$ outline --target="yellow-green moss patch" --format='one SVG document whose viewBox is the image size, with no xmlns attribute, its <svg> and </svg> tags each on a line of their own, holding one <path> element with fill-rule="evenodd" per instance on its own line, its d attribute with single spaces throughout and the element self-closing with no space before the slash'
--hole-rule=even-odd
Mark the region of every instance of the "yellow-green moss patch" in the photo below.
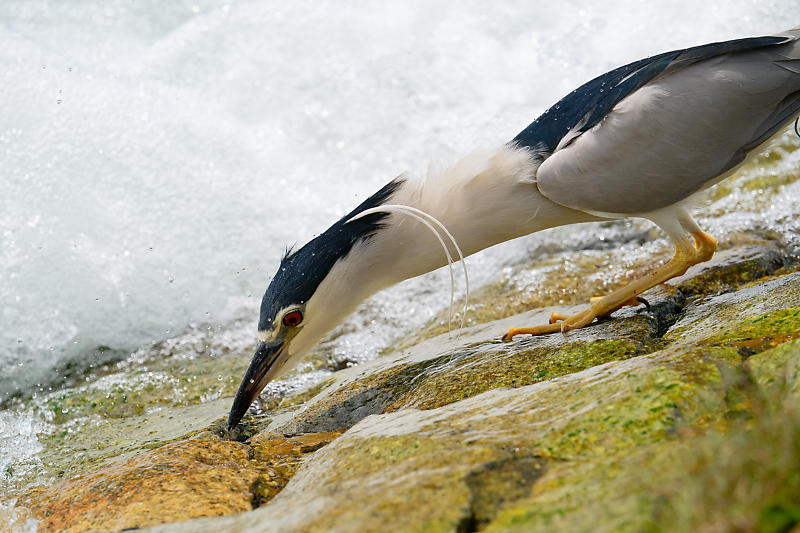
<svg viewBox="0 0 800 533">
<path fill-rule="evenodd" d="M 755 353 L 795 339 L 800 333 L 800 307 L 789 307 L 754 317 L 749 318 L 744 321 L 729 325 L 706 342 L 711 344 L 724 345 L 748 349 Z"/>
<path fill-rule="evenodd" d="M 599 340 L 591 342 L 582 342 L 567 344 L 558 348 L 544 347 L 519 351 L 505 348 L 500 350 L 477 354 L 422 376 L 412 390 L 400 397 L 386 408 L 387 413 L 406 407 L 422 409 L 431 409 L 473 396 L 492 389 L 503 387 L 520 387 L 585 369 L 614 360 L 622 360 L 645 352 L 643 346 L 622 340 Z"/>
<path fill-rule="evenodd" d="M 760 387 L 768 399 L 776 397 L 785 398 L 787 402 L 800 406 L 800 340 L 795 340 L 762 352 L 749 358 L 746 363 L 754 382 Z"/>
</svg>

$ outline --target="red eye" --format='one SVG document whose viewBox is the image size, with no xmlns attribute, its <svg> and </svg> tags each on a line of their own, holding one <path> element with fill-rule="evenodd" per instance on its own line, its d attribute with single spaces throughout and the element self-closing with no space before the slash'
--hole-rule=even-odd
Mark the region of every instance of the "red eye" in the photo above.
<svg viewBox="0 0 800 533">
<path fill-rule="evenodd" d="M 285 314 L 282 321 L 285 326 L 289 326 L 291 327 L 299 325 L 303 319 L 303 315 L 301 311 L 297 310 Z"/>
</svg>

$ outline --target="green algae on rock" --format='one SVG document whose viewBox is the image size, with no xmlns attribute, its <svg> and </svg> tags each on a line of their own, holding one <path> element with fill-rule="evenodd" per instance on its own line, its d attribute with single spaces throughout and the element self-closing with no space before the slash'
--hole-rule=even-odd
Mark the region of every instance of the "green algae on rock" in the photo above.
<svg viewBox="0 0 800 533">
<path fill-rule="evenodd" d="M 800 417 L 796 403 L 793 409 L 771 407 L 767 409 L 756 411 L 752 420 L 728 429 L 725 433 L 711 434 L 672 454 L 682 469 L 660 486 L 651 488 L 649 497 L 653 500 L 653 525 L 648 531 L 754 531 L 768 533 L 795 531 L 800 523 Z"/>
<path fill-rule="evenodd" d="M 642 252 L 640 243 L 623 245 L 619 248 L 576 252 L 570 253 L 568 258 L 539 260 L 517 268 L 515 273 L 477 290 L 470 297 L 470 307 L 466 323 L 470 325 L 480 324 L 522 313 L 531 309 L 549 306 L 580 305 L 594 297 L 611 291 L 629 282 L 649 269 L 655 256 L 669 254 L 669 246 L 664 243 L 651 243 L 648 253 Z M 425 328 L 395 343 L 392 349 L 402 349 L 423 340 L 448 332 L 447 315 L 443 313 L 431 320 Z M 525 279 L 524 270 L 534 270 L 538 275 L 526 283 L 519 280 Z M 455 307 L 460 310 L 464 302 L 458 302 Z M 454 317 L 455 321 L 460 320 L 460 311 Z M 603 272 L 604 276 L 598 276 L 597 272 Z"/>
<path fill-rule="evenodd" d="M 699 516 L 676 488 L 692 484 L 697 501 L 719 502 L 734 481 L 733 473 L 703 501 L 702 495 L 718 467 L 746 473 L 748 462 L 737 463 L 731 457 L 752 452 L 761 419 L 779 442 L 788 442 L 785 433 L 773 433 L 765 413 L 777 413 L 775 406 L 797 401 L 798 376 L 797 341 L 800 272 L 756 282 L 735 272 L 753 272 L 724 257 L 709 269 L 697 269 L 675 287 L 653 291 L 650 309 L 623 309 L 611 319 L 564 335 L 522 339 L 506 345 L 495 340 L 509 325 L 545 320 L 552 308 L 470 327 L 456 340 L 443 335 L 339 373 L 309 390 L 290 397 L 250 429 L 267 428 L 259 434 L 246 433 L 247 467 L 252 511 L 155 527 L 154 531 L 384 531 L 549 531 L 561 529 L 592 531 L 653 531 L 701 527 L 717 515 Z M 755 475 L 767 500 L 762 506 L 741 504 L 734 524 L 787 524 L 796 502 L 788 491 L 773 490 Z M 350 428 L 337 439 L 292 444 L 281 434 Z M 690 281 L 710 271 L 726 279 L 723 294 L 713 294 L 723 285 Z M 188 414 L 193 409 L 224 409 L 213 401 L 180 408 Z M 284 447 L 298 447 L 304 458 L 289 454 L 267 458 Z M 186 434 L 209 436 L 209 419 Z M 722 461 L 711 460 L 714 447 L 729 450 Z M 771 247 L 760 247 L 753 258 L 771 257 Z M 164 434 L 147 442 L 159 447 L 169 437 Z M 784 452 L 773 464 L 793 465 Z M 128 459 L 142 448 L 122 448 Z M 113 459 L 104 455 L 96 464 L 106 464 Z M 776 476 L 791 488 L 794 481 Z M 315 438 L 299 434 L 289 440 Z M 675 521 L 664 518 L 674 510 Z"/>
<path fill-rule="evenodd" d="M 770 413 L 761 412 L 755 423 L 741 423 L 725 431 L 689 436 L 648 446 L 598 462 L 572 463 L 554 466 L 535 486 L 531 496 L 504 509 L 484 531 L 490 532 L 605 531 L 653 532 L 728 531 L 749 531 L 770 532 L 789 531 L 800 522 L 798 495 L 800 491 L 800 416 L 786 412 Z"/>
<path fill-rule="evenodd" d="M 760 284 L 747 286 L 738 291 L 723 294 L 707 298 L 687 308 L 680 320 L 665 333 L 664 338 L 667 342 L 690 343 L 707 343 L 720 342 L 727 338 L 733 339 L 739 329 L 745 327 L 754 335 L 758 330 L 758 323 L 766 318 L 762 316 L 777 311 L 781 322 L 782 333 L 791 333 L 797 325 L 793 311 L 782 311 L 788 308 L 800 307 L 800 273 L 793 273 L 782 277 L 766 281 Z M 765 328 L 761 333 L 774 333 Z"/>
<path fill-rule="evenodd" d="M 594 472 L 611 458 L 643 453 L 643 448 L 682 438 L 680 429 L 708 425 L 711 417 L 720 420 L 726 411 L 723 381 L 713 360 L 703 362 L 704 370 L 685 373 L 698 354 L 665 351 L 607 364 L 515 389 L 496 389 L 442 407 L 422 411 L 410 409 L 365 418 L 324 449 L 311 456 L 280 495 L 268 505 L 252 513 L 212 522 L 217 531 L 262 530 L 257 524 L 269 524 L 270 531 L 378 531 L 390 524 L 395 531 L 454 531 L 471 525 L 490 526 L 506 510 L 523 501 L 542 483 L 557 483 L 574 466 L 577 473 L 585 463 Z M 325 502 L 311 514 L 303 510 L 308 501 Z"/>
<path fill-rule="evenodd" d="M 127 360 L 96 370 L 95 374 L 85 376 L 83 382 L 68 388 L 52 391 L 27 400 L 16 398 L 12 402 L 31 411 L 31 415 L 43 420 L 37 439 L 42 448 L 37 454 L 35 463 L 13 470 L 0 480 L 0 492 L 20 489 L 33 482 L 56 481 L 87 473 L 97 468 L 129 459 L 135 455 L 178 440 L 193 438 L 199 435 L 206 439 L 220 439 L 210 428 L 229 409 L 229 398 L 235 391 L 252 355 L 250 347 L 237 351 L 213 339 L 214 335 L 203 329 L 138 350 Z M 317 373 L 305 381 L 313 383 Z M 286 386 L 283 390 L 292 392 L 292 388 Z"/>
<path fill-rule="evenodd" d="M 381 531 L 389 524 L 397 531 L 668 531 L 714 523 L 715 515 L 695 516 L 691 506 L 675 489 L 693 483 L 697 501 L 717 501 L 735 479 L 731 476 L 705 500 L 700 497 L 718 467 L 744 472 L 731 457 L 753 453 L 759 424 L 767 410 L 786 403 L 797 391 L 796 341 L 792 341 L 798 304 L 798 274 L 788 274 L 723 294 L 679 300 L 684 308 L 674 326 L 667 322 L 665 340 L 658 337 L 665 326 L 647 313 L 625 310 L 617 319 L 562 336 L 523 340 L 508 346 L 479 340 L 506 328 L 506 319 L 466 330 L 459 347 L 434 338 L 410 349 L 345 372 L 291 416 L 309 421 L 333 415 L 353 426 L 332 444 L 311 455 L 282 492 L 268 504 L 250 513 L 157 529 L 175 532 L 211 527 L 218 531 Z M 789 522 L 795 501 L 789 492 L 764 487 L 760 493 L 771 499 L 763 505 L 742 505 L 740 515 L 760 524 Z M 741 344 L 757 337 L 771 340 L 745 353 Z M 713 447 L 729 450 L 724 461 L 711 462 Z M 792 465 L 785 452 L 775 464 Z M 675 521 L 664 516 L 677 508 Z M 275 428 L 293 426 L 277 420 Z"/>
<path fill-rule="evenodd" d="M 457 361 L 448 361 L 446 368 L 428 369 L 419 374 L 414 387 L 385 408 L 385 413 L 403 408 L 432 409 L 499 387 L 519 387 L 578 371 L 611 361 L 625 359 L 647 352 L 646 345 L 615 339 L 584 342 L 567 343 L 558 348 L 536 348 L 516 350 L 504 346 L 496 350 L 484 350 Z"/>
<path fill-rule="evenodd" d="M 184 439 L 202 431 L 219 418 L 220 410 L 225 408 L 228 400 L 217 400 L 196 405 L 153 412 L 143 415 L 124 418 L 83 417 L 58 427 L 56 431 L 40 437 L 44 447 L 41 457 L 45 467 L 57 481 L 89 472 L 93 469 L 129 459 L 138 454 L 178 440 Z"/>
<path fill-rule="evenodd" d="M 757 241 L 750 245 L 740 245 L 734 248 L 718 251 L 709 262 L 694 266 L 684 275 L 668 281 L 668 285 L 676 287 L 686 296 L 700 294 L 713 294 L 733 290 L 744 284 L 758 280 L 775 272 L 787 263 L 787 252 L 773 243 L 762 241 Z"/>
<path fill-rule="evenodd" d="M 747 367 L 753 380 L 769 398 L 778 397 L 781 401 L 800 409 L 800 340 L 794 340 L 754 355 L 747 360 Z"/>
<path fill-rule="evenodd" d="M 292 433 L 333 430 L 351 426 L 368 415 L 390 411 L 405 407 L 431 408 L 453 402 L 494 388 L 526 385 L 609 361 L 626 358 L 651 351 L 657 346 L 657 325 L 651 317 L 635 314 L 618 320 L 603 322 L 592 327 L 570 333 L 570 343 L 564 344 L 561 339 L 545 338 L 528 339 L 511 344 L 485 340 L 487 331 L 502 329 L 498 322 L 467 329 L 460 340 L 453 340 L 444 335 L 421 344 L 392 359 L 381 358 L 341 373 L 338 379 L 305 405 L 292 413 L 289 419 L 278 417 L 269 430 Z"/>
<path fill-rule="evenodd" d="M 181 441 L 141 455 L 122 465 L 112 467 L 47 488 L 31 489 L 23 499 L 40 520 L 39 531 L 118 531 L 130 528 L 184 520 L 199 516 L 215 516 L 252 509 L 250 488 L 258 478 L 258 469 L 248 467 L 248 447 L 234 442 Z"/>
</svg>

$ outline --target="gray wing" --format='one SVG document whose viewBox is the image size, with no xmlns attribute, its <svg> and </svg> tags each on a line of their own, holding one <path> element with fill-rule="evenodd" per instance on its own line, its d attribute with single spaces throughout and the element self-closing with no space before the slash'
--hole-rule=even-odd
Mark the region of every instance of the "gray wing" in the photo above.
<svg viewBox="0 0 800 533">
<path fill-rule="evenodd" d="M 537 183 L 542 193 L 553 201 L 569 207 L 595 213 L 631 214 L 649 212 L 678 202 L 730 172 L 753 150 L 768 139 L 800 111 L 800 30 L 783 35 L 731 41 L 662 54 L 612 71 L 583 86 L 557 104 L 513 140 L 533 148 L 542 161 L 537 173 Z M 548 113 L 560 112 L 568 104 L 569 118 L 543 120 Z"/>
</svg>

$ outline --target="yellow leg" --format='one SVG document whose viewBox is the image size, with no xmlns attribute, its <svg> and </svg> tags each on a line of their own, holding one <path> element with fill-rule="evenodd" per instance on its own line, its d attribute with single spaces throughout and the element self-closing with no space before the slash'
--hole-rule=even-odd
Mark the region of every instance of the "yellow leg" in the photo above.
<svg viewBox="0 0 800 533">
<path fill-rule="evenodd" d="M 502 338 L 503 341 L 510 341 L 515 336 L 521 334 L 539 335 L 557 332 L 563 332 L 584 327 L 599 317 L 607 316 L 620 308 L 635 301 L 637 296 L 649 289 L 672 278 L 682 275 L 693 265 L 707 261 L 712 257 L 716 249 L 716 240 L 708 234 L 698 229 L 690 232 L 691 238 L 676 240 L 676 251 L 673 258 L 655 271 L 642 277 L 598 300 L 585 310 L 572 316 L 553 313 L 550 318 L 550 324 L 526 328 L 510 328 Z"/>
</svg>

